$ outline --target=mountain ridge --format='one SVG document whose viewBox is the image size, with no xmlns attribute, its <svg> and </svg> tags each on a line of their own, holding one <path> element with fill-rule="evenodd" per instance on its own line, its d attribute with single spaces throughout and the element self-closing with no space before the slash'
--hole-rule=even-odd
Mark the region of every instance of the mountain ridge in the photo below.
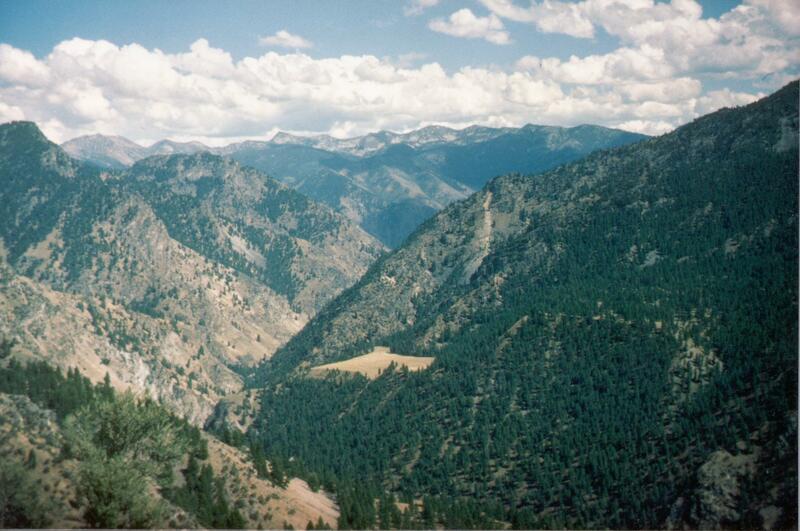
<svg viewBox="0 0 800 531">
<path fill-rule="evenodd" d="M 18 338 L 17 354 L 24 359 L 45 359 L 64 369 L 75 366 L 97 382 L 108 372 L 113 384 L 121 389 L 132 387 L 164 400 L 195 423 L 203 423 L 221 396 L 242 389 L 242 378 L 232 368 L 257 362 L 291 337 L 332 295 L 352 283 L 383 248 L 375 240 L 340 215 L 260 173 L 213 154 L 165 155 L 147 158 L 127 170 L 108 172 L 75 160 L 45 138 L 32 122 L 0 126 L 0 182 L 0 336 Z"/>
<path fill-rule="evenodd" d="M 425 499 L 428 526 L 550 528 L 702 528 L 726 526 L 793 526 L 796 521 L 796 390 L 797 386 L 798 82 L 793 82 L 774 94 L 746 107 L 719 110 L 661 137 L 596 153 L 537 175 L 512 174 L 492 179 L 480 192 L 443 210 L 420 226 L 400 248 L 376 261 L 358 282 L 329 303 L 305 328 L 263 365 L 251 384 L 261 387 L 260 410 L 248 432 L 262 441 L 266 452 L 308 473 L 337 478 L 370 499 L 388 491 L 405 499 Z M 309 379 L 311 368 L 356 357 L 384 344 L 393 351 L 436 358 L 427 371 L 387 371 L 374 380 L 339 375 Z M 378 516 L 368 511 L 346 515 L 356 527 L 369 527 Z M 319 398 L 315 405 L 302 403 L 310 394 Z"/>
<path fill-rule="evenodd" d="M 97 134 L 83 135 L 65 141 L 61 145 L 69 154 L 78 159 L 92 161 L 97 155 L 94 146 L 101 148 L 97 141 L 115 141 L 140 150 L 141 156 L 130 162 L 120 160 L 116 161 L 123 166 L 129 166 L 138 159 L 157 154 L 169 154 L 162 150 L 172 148 L 172 152 L 188 154 L 201 150 L 223 155 L 227 155 L 243 149 L 251 149 L 270 144 L 282 145 L 287 144 L 308 146 L 327 151 L 344 153 L 358 157 L 371 155 L 391 145 L 404 144 L 417 148 L 444 143 L 454 143 L 460 145 L 488 140 L 509 132 L 537 129 L 563 130 L 567 131 L 594 128 L 603 130 L 635 133 L 619 129 L 589 124 L 581 124 L 567 127 L 543 125 L 528 123 L 518 127 L 493 127 L 474 125 L 459 129 L 436 125 L 427 126 L 404 133 L 382 130 L 355 137 L 339 138 L 324 134 L 301 135 L 280 131 L 269 140 L 252 140 L 238 141 L 215 147 L 208 146 L 199 141 L 179 142 L 163 139 L 146 146 L 122 136 Z M 364 144 L 372 144 L 372 148 L 364 148 Z"/>
<path fill-rule="evenodd" d="M 597 126 L 583 125 L 570 128 L 529 125 L 518 128 L 492 128 L 474 126 L 461 130 L 432 126 L 402 134 L 383 131 L 351 139 L 337 140 L 325 135 L 301 137 L 281 132 L 270 142 L 247 141 L 220 148 L 204 148 L 209 152 L 230 157 L 246 165 L 263 171 L 315 200 L 325 203 L 358 224 L 388 247 L 396 247 L 420 223 L 453 201 L 465 198 L 492 177 L 511 171 L 538 172 L 578 158 L 596 149 L 638 141 L 645 136 Z M 114 154 L 104 153 L 101 143 L 91 140 L 86 150 L 81 149 L 81 138 L 64 144 L 74 152 L 101 165 Z M 192 153 L 203 150 L 202 144 L 170 144 L 164 149 Z M 158 153 L 162 142 L 137 152 L 142 158 Z M 100 145 L 100 153 L 93 157 L 90 152 L 93 145 Z M 118 160 L 112 166 L 121 167 Z"/>
</svg>

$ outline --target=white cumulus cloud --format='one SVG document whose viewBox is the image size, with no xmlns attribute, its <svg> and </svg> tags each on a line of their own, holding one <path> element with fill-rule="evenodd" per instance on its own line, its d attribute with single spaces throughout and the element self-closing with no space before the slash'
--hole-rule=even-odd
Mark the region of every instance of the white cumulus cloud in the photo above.
<svg viewBox="0 0 800 531">
<path fill-rule="evenodd" d="M 439 0 L 410 0 L 405 6 L 403 11 L 405 16 L 414 16 L 419 15 L 429 8 L 436 6 L 439 2 Z"/>
<path fill-rule="evenodd" d="M 6 44 L 0 44 L 0 78 L 4 79 L 11 83 L 29 87 L 37 87 L 44 86 L 48 81 L 48 70 L 29 52 L 20 50 Z"/>
<path fill-rule="evenodd" d="M 285 30 L 278 30 L 275 34 L 268 36 L 259 38 L 259 43 L 265 46 L 274 46 L 292 49 L 305 49 L 313 47 L 313 43 L 310 41 L 298 35 L 292 34 Z"/>
<path fill-rule="evenodd" d="M 481 0 L 481 3 L 497 16 L 513 21 L 533 23 L 541 31 L 547 33 L 561 33 L 581 38 L 590 38 L 594 36 L 594 27 L 591 21 L 586 16 L 580 4 L 557 1 L 544 1 L 540 3 L 533 3 L 526 7 L 522 7 L 509 0 Z"/>
<path fill-rule="evenodd" d="M 775 74 L 800 63 L 800 3 L 795 0 L 746 0 L 718 18 L 703 18 L 701 5 L 696 0 L 673 0 L 669 3 L 652 0 L 584 0 L 577 2 L 554 0 L 534 1 L 522 6 L 510 0 L 479 0 L 489 11 L 500 18 L 533 24 L 541 32 L 558 33 L 585 38 L 593 37 L 600 28 L 621 42 L 620 48 L 602 56 L 572 57 L 567 61 L 532 58 L 519 63 L 528 66 L 540 62 L 540 69 L 564 81 L 598 83 L 619 81 L 623 79 L 651 79 L 687 75 L 704 74 L 752 79 Z"/>
<path fill-rule="evenodd" d="M 483 39 L 494 44 L 503 45 L 511 43 L 509 35 L 500 19 L 494 14 L 484 17 L 476 16 L 469 8 L 463 8 L 451 14 L 448 19 L 434 19 L 429 24 L 429 28 L 434 31 L 457 37 Z"/>
<path fill-rule="evenodd" d="M 48 55 L 39 58 L 7 44 L 0 45 L 0 121 L 23 119 L 36 121 L 51 139 L 60 142 L 79 135 L 96 133 L 121 135 L 144 143 L 164 138 L 198 140 L 214 145 L 245 139 L 267 139 L 277 130 L 351 136 L 381 129 L 405 130 L 435 123 L 461 128 L 473 124 L 516 126 L 532 123 L 568 126 L 591 123 L 651 133 L 662 133 L 716 108 L 747 103 L 761 95 L 726 89 L 707 92 L 688 66 L 674 61 L 653 44 L 625 47 L 609 53 L 568 59 L 524 57 L 513 68 L 465 67 L 449 72 L 436 62 L 401 61 L 367 55 L 315 58 L 301 52 L 281 53 L 270 50 L 259 56 L 234 60 L 231 54 L 201 38 L 181 53 L 167 53 L 134 43 L 121 45 L 106 41 L 74 38 L 57 44 Z"/>
</svg>

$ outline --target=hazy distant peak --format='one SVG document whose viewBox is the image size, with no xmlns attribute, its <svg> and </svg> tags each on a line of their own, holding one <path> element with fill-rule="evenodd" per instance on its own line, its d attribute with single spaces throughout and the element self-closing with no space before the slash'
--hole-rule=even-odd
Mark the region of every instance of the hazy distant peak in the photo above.
<svg viewBox="0 0 800 531">
<path fill-rule="evenodd" d="M 90 162 L 101 167 L 118 169 L 131 166 L 137 161 L 153 155 L 183 153 L 194 153 L 211 149 L 201 143 L 194 141 L 185 143 L 172 141 L 167 139 L 159 141 L 147 147 L 141 145 L 124 137 L 109 135 L 94 134 L 75 138 L 62 144 L 62 148 L 73 157 Z"/>
<path fill-rule="evenodd" d="M 563 133 L 567 131 L 599 133 L 605 131 L 619 135 L 622 131 L 600 126 L 584 124 L 569 128 L 531 124 L 520 127 L 494 127 L 474 125 L 461 129 L 440 125 L 430 125 L 404 133 L 400 133 L 384 130 L 349 138 L 336 138 L 326 134 L 304 136 L 282 131 L 276 133 L 270 141 L 247 141 L 232 143 L 227 146 L 212 148 L 198 141 L 182 142 L 164 139 L 145 147 L 122 136 L 96 134 L 77 137 L 61 145 L 73 157 L 91 162 L 101 167 L 116 168 L 128 167 L 138 160 L 154 155 L 161 155 L 207 151 L 222 155 L 231 155 L 244 150 L 262 149 L 268 145 L 299 145 L 359 157 L 371 156 L 394 144 L 405 144 L 416 149 L 448 144 L 456 146 L 463 146 L 488 141 L 506 134 L 538 132 Z"/>
<path fill-rule="evenodd" d="M 183 142 L 178 142 L 167 139 L 156 142 L 147 149 L 151 155 L 156 154 L 189 153 L 195 153 L 201 151 L 206 151 L 210 149 L 203 144 L 197 141 Z"/>
</svg>

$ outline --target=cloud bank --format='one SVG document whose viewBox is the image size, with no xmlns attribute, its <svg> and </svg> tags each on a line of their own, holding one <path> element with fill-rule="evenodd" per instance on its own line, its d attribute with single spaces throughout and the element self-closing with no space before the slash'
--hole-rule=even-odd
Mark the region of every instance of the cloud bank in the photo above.
<svg viewBox="0 0 800 531">
<path fill-rule="evenodd" d="M 0 122 L 23 119 L 36 121 L 55 142 L 90 133 L 118 134 L 143 142 L 169 137 L 178 140 L 196 139 L 216 145 L 247 138 L 269 138 L 277 129 L 298 132 L 325 132 L 338 136 L 352 136 L 380 129 L 405 130 L 433 123 L 461 127 L 477 123 L 498 126 L 531 123 L 565 125 L 592 123 L 655 134 L 664 132 L 722 106 L 744 105 L 798 75 L 800 56 L 798 10 L 790 0 L 750 0 L 716 19 L 704 18 L 694 0 L 675 0 L 668 4 L 646 0 L 586 0 L 577 4 L 552 0 L 522 7 L 507 0 L 481 0 L 490 13 L 484 18 L 462 9 L 432 28 L 462 36 L 498 41 L 509 38 L 503 20 L 524 24 L 529 30 L 568 33 L 587 38 L 602 30 L 618 38 L 621 46 L 609 53 L 564 59 L 526 55 L 511 68 L 467 67 L 448 73 L 436 62 L 421 65 L 368 55 L 314 58 L 304 53 L 268 53 L 235 61 L 229 53 L 200 38 L 184 53 L 169 54 L 134 43 L 125 45 L 76 38 L 58 43 L 47 56 L 39 58 L 24 50 L 0 43 Z M 724 88 L 730 80 L 750 79 L 752 90 Z M 716 79 L 715 90 L 706 90 L 701 79 Z"/>
<path fill-rule="evenodd" d="M 622 46 L 609 54 L 572 57 L 566 61 L 532 56 L 521 59 L 517 64 L 540 76 L 562 83 L 597 85 L 632 82 L 651 82 L 688 75 L 712 74 L 722 77 L 752 78 L 780 76 L 790 70 L 796 76 L 800 62 L 800 4 L 793 0 L 748 0 L 717 19 L 702 17 L 702 6 L 693 0 L 673 0 L 670 4 L 649 0 L 589 0 L 573 3 L 550 0 L 523 8 L 507 0 L 480 0 L 493 15 L 510 20 L 533 24 L 540 32 L 564 34 L 579 38 L 592 38 L 599 28 L 620 40 Z"/>
</svg>

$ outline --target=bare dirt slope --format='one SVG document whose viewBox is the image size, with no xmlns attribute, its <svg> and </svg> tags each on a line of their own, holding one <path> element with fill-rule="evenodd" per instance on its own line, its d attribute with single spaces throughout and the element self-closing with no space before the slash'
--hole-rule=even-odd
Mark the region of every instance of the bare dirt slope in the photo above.
<svg viewBox="0 0 800 531">
<path fill-rule="evenodd" d="M 215 474 L 226 478 L 226 486 L 230 499 L 239 500 L 241 514 L 246 520 L 250 528 L 258 527 L 267 529 L 282 528 L 287 522 L 297 529 L 305 529 L 309 521 L 316 523 L 320 517 L 332 528 L 336 527 L 339 514 L 338 508 L 333 500 L 323 491 L 313 492 L 305 481 L 293 477 L 284 489 L 258 476 L 252 463 L 242 451 L 227 445 L 214 438 L 209 438 L 209 461 Z"/>
</svg>

